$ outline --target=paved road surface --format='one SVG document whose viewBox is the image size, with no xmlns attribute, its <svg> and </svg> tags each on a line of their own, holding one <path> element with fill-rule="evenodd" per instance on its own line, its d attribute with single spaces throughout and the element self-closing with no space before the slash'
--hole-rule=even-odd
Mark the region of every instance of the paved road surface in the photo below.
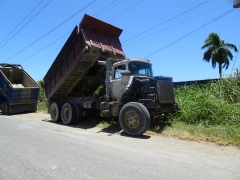
<svg viewBox="0 0 240 180">
<path fill-rule="evenodd" d="M 158 136 L 143 136 L 140 138 L 134 138 L 126 136 L 120 132 L 107 130 L 85 126 L 77 125 L 71 127 L 53 123 L 49 119 L 49 115 L 35 114 L 29 114 L 28 116 L 24 115 L 5 116 L 0 115 L 0 180 L 22 179 L 26 180 L 41 179 L 55 179 L 62 180 L 78 179 L 129 180 L 138 180 L 181 179 L 185 180 L 189 179 L 236 180 L 240 180 L 240 150 L 232 147 L 221 147 L 205 143 L 191 142 Z"/>
</svg>

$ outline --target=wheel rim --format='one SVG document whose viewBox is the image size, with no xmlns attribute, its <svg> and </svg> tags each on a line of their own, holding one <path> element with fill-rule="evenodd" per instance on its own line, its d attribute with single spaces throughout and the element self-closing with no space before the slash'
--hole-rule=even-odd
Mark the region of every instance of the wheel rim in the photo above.
<svg viewBox="0 0 240 180">
<path fill-rule="evenodd" d="M 139 115 L 134 111 L 132 110 L 128 111 L 127 110 L 125 117 L 125 121 L 128 127 L 133 128 L 131 129 L 136 129 L 139 125 L 140 119 Z"/>
<path fill-rule="evenodd" d="M 54 107 L 52 109 L 52 115 L 53 117 L 51 118 L 56 119 L 57 115 L 57 109 L 58 108 Z"/>
<path fill-rule="evenodd" d="M 66 121 L 69 119 L 70 115 L 69 108 L 64 108 L 63 114 L 65 122 Z"/>
</svg>

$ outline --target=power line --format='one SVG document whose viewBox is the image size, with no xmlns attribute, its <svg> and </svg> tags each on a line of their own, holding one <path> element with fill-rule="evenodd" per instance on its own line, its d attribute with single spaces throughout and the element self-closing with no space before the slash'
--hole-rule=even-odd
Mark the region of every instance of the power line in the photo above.
<svg viewBox="0 0 240 180">
<path fill-rule="evenodd" d="M 115 3 L 117 0 L 115 0 L 102 9 L 95 14 L 93 15 L 95 16 L 100 13 L 111 5 Z"/>
<path fill-rule="evenodd" d="M 27 60 L 40 52 L 48 47 L 62 38 L 68 34 L 70 33 L 68 32 L 69 33 L 65 34 L 56 40 L 46 46 L 42 48 L 36 52 L 32 54 L 21 60 L 20 60 L 16 62 L 23 62 Z M 104 10 L 111 5 L 115 3 L 114 2 L 118 1 L 116 0 L 112 2 L 105 7 L 97 13 L 94 15 L 98 14 Z M 107 11 L 111 9 L 112 8 L 108 9 Z M 121 0 L 120 4 L 122 2 Z"/>
<path fill-rule="evenodd" d="M 26 65 L 28 65 L 41 59 L 46 56 L 59 49 L 58 47 L 57 49 L 56 49 L 48 54 L 38 59 L 33 61 L 28 64 Z M 111 5 L 118 0 L 115 0 L 115 1 L 111 3 L 97 13 L 95 15 L 102 11 Z M 111 9 L 117 5 L 124 1 L 125 0 L 123 0 L 114 6 L 103 12 L 104 13 Z M 128 10 L 132 8 L 137 5 L 143 1 L 145 0 L 142 0 L 142 1 L 127 9 Z M 40 51 L 43 49 L 44 49 L 50 45 L 47 46 L 44 48 L 43 47 Z M 49 45 L 53 44 L 55 41 L 54 42 Z M 34 55 L 37 53 L 32 54 Z M 126 12 L 126 11 L 127 10 L 123 11 Z M 32 57 L 31 54 L 30 56 Z"/>
<path fill-rule="evenodd" d="M 201 6 L 210 1 L 211 0 L 208 0 L 204 2 L 192 8 L 191 8 L 188 10 L 173 17 L 155 26 L 137 35 L 123 42 L 124 43 L 133 39 L 141 35 L 154 29 L 172 20 L 177 18 L 182 15 L 187 13 L 188 12 L 192 11 L 194 9 L 199 8 L 197 7 Z"/>
<path fill-rule="evenodd" d="M 112 18 L 105 22 L 108 22 L 113 19 L 127 11 L 131 9 L 144 1 L 144 0 L 141 1 L 135 4 L 129 8 L 122 12 L 118 14 Z"/>
<path fill-rule="evenodd" d="M 126 46 L 128 45 L 136 42 L 149 37 L 157 34 L 164 31 L 179 25 L 189 21 L 196 18 L 211 12 L 223 7 L 226 7 L 224 6 L 228 5 L 228 3 L 224 5 L 223 5 L 211 10 L 201 14 L 194 17 L 181 22 L 166 28 L 151 34 L 136 40 L 126 44 L 123 45 Z"/>
<path fill-rule="evenodd" d="M 51 30 L 47 33 L 42 36 L 27 46 L 16 53 L 8 58 L 3 61 L 5 61 L 9 60 L 15 57 L 20 54 L 20 53 L 24 51 L 33 45 L 37 42 L 42 39 L 49 34 L 58 28 L 72 18 L 85 9 L 91 5 L 98 0 L 93 0 L 81 9 L 75 13 L 67 19 Z"/>
<path fill-rule="evenodd" d="M 71 31 L 69 31 L 69 32 L 65 34 L 59 38 L 55 40 L 46 46 L 42 48 L 34 53 L 23 59 L 16 62 L 23 62 L 27 60 L 40 52 L 48 47 L 53 44 L 67 35 L 71 33 Z"/>
<path fill-rule="evenodd" d="M 46 46 L 38 51 L 34 53 L 23 59 L 19 61 L 16 62 L 23 62 L 37 54 L 48 47 L 54 43 L 68 34 L 70 34 L 68 33 L 66 34 L 65 34 L 56 40 Z M 108 7 L 113 4 L 113 3 L 117 1 L 118 0 L 116 0 L 114 1 L 101 10 L 97 13 L 95 15 L 101 12 Z M 105 11 L 105 12 L 111 9 L 111 8 Z M 122 0 L 120 3 L 122 3 L 121 2 L 125 0 Z M 119 4 L 119 3 L 115 5 L 115 6 Z M 37 60 L 33 61 L 34 62 Z"/>
<path fill-rule="evenodd" d="M 23 27 L 19 30 L 9 39 L 8 40 L 8 41 L 3 44 L 0 48 L 1 49 L 3 47 L 12 39 L 25 27 L 36 17 L 39 13 L 49 5 L 52 0 L 51 0 L 36 14 L 34 14 L 36 15 L 32 17 Z"/>
<path fill-rule="evenodd" d="M 19 61 L 16 62 L 23 62 L 28 59 L 32 57 L 40 52 L 44 49 L 45 49 L 54 43 L 68 34 L 70 34 L 68 33 L 66 34 L 65 34 L 59 38 L 43 48 L 36 52 L 23 59 Z M 115 3 L 114 2 L 118 1 L 116 0 L 114 1 L 113 2 L 109 4 L 97 13 L 95 15 L 94 16 L 97 14 L 98 14 L 104 10 L 111 5 Z M 123 0 L 121 1 L 112 7 L 103 12 L 104 13 L 111 9 L 117 5 L 124 1 L 125 0 Z M 38 61 L 36 60 L 32 62 Z"/>
<path fill-rule="evenodd" d="M 58 48 L 54 50 L 43 56 L 33 61 L 32 61 L 25 65 L 26 66 L 41 59 L 56 51 L 62 48 L 61 46 L 60 48 Z"/>
<path fill-rule="evenodd" d="M 45 47 L 31 55 L 24 59 L 23 60 L 24 62 L 27 58 L 28 59 L 36 54 L 40 51 L 41 51 L 52 44 L 54 43 L 51 43 L 51 44 Z M 98 14 L 108 7 L 115 3 L 117 0 L 116 0 L 112 2 L 105 7 L 97 13 L 94 15 Z M 113 6 L 102 13 L 100 15 L 106 12 L 119 4 L 125 0 L 123 0 Z M 124 12 L 125 12 L 130 9 L 134 7 L 143 1 L 140 1 L 140 2 L 132 6 L 126 10 Z M 117 16 L 119 15 L 123 13 L 123 12 L 119 14 Z M 116 17 L 116 16 L 112 18 L 112 19 Z M 206 0 L 205 4 L 207 2 Z M 199 4 L 198 6 L 200 6 Z M 145 36 L 144 38 L 146 38 Z M 133 43 L 132 41 L 131 43 Z"/>
<path fill-rule="evenodd" d="M 15 30 L 28 18 L 33 12 L 43 1 L 43 0 L 29 13 L 16 27 L 0 42 L 0 44 L 14 32 L 14 30 Z"/>
<path fill-rule="evenodd" d="M 98 15 L 99 16 L 103 14 L 111 9 L 112 9 L 124 1 L 125 0 L 123 0 L 121 1 L 110 8 Z"/>
<path fill-rule="evenodd" d="M 194 30 L 188 33 L 172 42 L 167 45 L 166 45 L 152 53 L 145 57 L 146 58 L 148 58 L 153 55 L 167 48 L 183 39 L 198 31 L 212 23 L 220 19 L 230 13 L 234 11 L 235 10 L 237 9 L 232 9 L 228 11 L 221 15 L 206 23 Z"/>
</svg>

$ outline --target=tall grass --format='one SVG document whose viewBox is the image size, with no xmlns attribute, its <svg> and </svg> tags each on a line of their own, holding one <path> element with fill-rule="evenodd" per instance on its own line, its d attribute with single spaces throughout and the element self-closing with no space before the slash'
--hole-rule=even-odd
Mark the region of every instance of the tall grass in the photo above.
<svg viewBox="0 0 240 180">
<path fill-rule="evenodd" d="M 174 117 L 174 121 L 180 121 L 185 122 L 191 124 L 201 124 L 206 126 L 213 125 L 228 125 L 240 128 L 240 78 L 231 77 L 227 78 L 221 79 L 217 82 L 204 85 L 200 86 L 198 85 L 184 86 L 176 89 L 175 94 L 176 92 L 176 100 L 179 104 L 181 108 L 180 115 Z"/>
<path fill-rule="evenodd" d="M 198 140 L 198 136 L 211 141 L 216 141 L 216 139 L 220 140 L 240 146 L 240 78 L 239 73 L 220 79 L 218 81 L 203 85 L 197 85 L 185 86 L 175 89 L 176 100 L 179 104 L 181 108 L 180 112 L 169 117 L 173 124 L 173 129 L 175 129 L 175 134 L 180 134 L 179 129 L 188 134 L 188 137 L 193 136 Z M 173 131 L 169 129 L 164 133 Z"/>
<path fill-rule="evenodd" d="M 38 102 L 37 109 L 38 112 L 42 112 L 47 113 L 47 107 L 48 109 L 46 102 Z"/>
</svg>

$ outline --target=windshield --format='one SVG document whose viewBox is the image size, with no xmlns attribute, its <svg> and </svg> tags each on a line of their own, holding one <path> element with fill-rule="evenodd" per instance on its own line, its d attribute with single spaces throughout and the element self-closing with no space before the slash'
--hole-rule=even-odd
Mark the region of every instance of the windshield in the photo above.
<svg viewBox="0 0 240 180">
<path fill-rule="evenodd" d="M 151 64 L 146 63 L 142 62 L 136 62 L 132 61 L 134 62 L 129 62 L 129 71 L 131 71 L 131 75 L 135 75 L 148 76 L 153 76 L 151 65 Z"/>
</svg>

